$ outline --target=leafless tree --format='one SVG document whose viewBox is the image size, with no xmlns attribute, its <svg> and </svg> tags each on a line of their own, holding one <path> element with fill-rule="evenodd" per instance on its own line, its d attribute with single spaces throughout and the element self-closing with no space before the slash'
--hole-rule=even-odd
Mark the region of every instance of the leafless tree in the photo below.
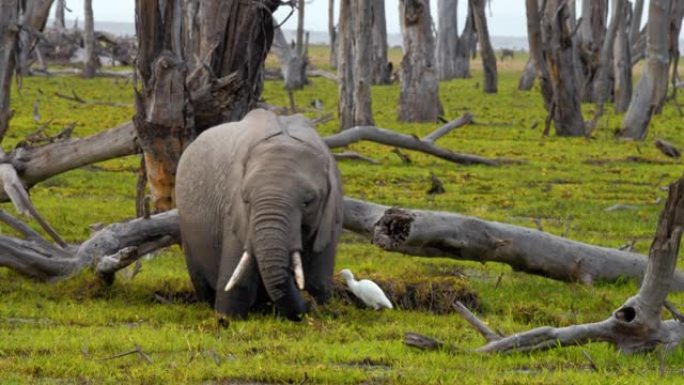
<svg viewBox="0 0 684 385">
<path fill-rule="evenodd" d="M 640 140 L 645 138 L 651 118 L 664 99 L 667 92 L 670 43 L 669 35 L 670 31 L 670 15 L 672 0 L 650 0 L 647 30 L 648 35 L 647 44 L 648 55 L 646 65 L 637 85 L 621 126 L 621 136 Z"/>
<path fill-rule="evenodd" d="M 66 0 L 56 0 L 55 7 L 55 16 L 53 26 L 56 29 L 61 30 L 65 29 L 65 18 Z"/>
<path fill-rule="evenodd" d="M 496 56 L 492 47 L 488 30 L 485 12 L 485 0 L 470 0 L 470 6 L 473 10 L 473 15 L 480 47 L 480 55 L 482 60 L 484 76 L 484 84 L 483 91 L 486 93 L 496 93 L 498 86 L 497 77 Z"/>
<path fill-rule="evenodd" d="M 4 47 L 0 52 L 0 141 L 2 140 L 9 126 L 9 122 L 12 116 L 12 111 L 10 108 L 10 95 L 12 78 L 15 70 L 16 59 L 16 51 L 18 36 L 18 30 L 17 26 L 19 21 L 20 7 L 20 0 L 0 1 L 0 47 Z"/>
<path fill-rule="evenodd" d="M 94 21 L 92 4 L 92 0 L 84 0 L 84 26 L 83 37 L 85 52 L 85 60 L 83 68 L 82 76 L 88 78 L 95 76 L 98 64 L 98 59 L 96 55 L 95 46 Z"/>
<path fill-rule="evenodd" d="M 385 12 L 385 0 L 372 0 L 372 55 L 372 80 L 373 84 L 389 84 L 391 81 L 393 67 L 388 61 L 387 55 L 388 51 L 387 32 Z"/>
<path fill-rule="evenodd" d="M 31 74 L 30 68 L 32 55 L 36 46 L 35 43 L 39 35 L 35 32 L 41 32 L 45 27 L 49 14 L 50 9 L 54 0 L 27 0 L 22 2 L 24 5 L 20 17 L 20 22 L 22 26 L 19 36 L 19 52 L 17 65 L 22 76 L 27 76 Z"/>
<path fill-rule="evenodd" d="M 401 63 L 400 76 L 401 86 L 399 106 L 399 120 L 408 122 L 419 121 L 436 121 L 443 110 L 439 97 L 439 84 L 435 62 L 435 51 L 429 0 L 400 0 L 400 18 L 403 41 L 404 56 Z"/>
</svg>

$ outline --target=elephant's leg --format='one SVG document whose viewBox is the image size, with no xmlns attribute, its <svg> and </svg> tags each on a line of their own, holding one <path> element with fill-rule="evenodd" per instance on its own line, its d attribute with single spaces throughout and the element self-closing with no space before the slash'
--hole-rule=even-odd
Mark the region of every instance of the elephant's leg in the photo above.
<svg viewBox="0 0 684 385">
<path fill-rule="evenodd" d="M 215 305 L 215 310 L 220 313 L 240 318 L 245 318 L 251 306 L 255 302 L 260 280 L 257 265 L 254 256 L 251 256 L 245 272 L 230 291 L 225 291 L 225 287 L 230 279 L 236 267 L 243 252 L 243 247 L 240 242 L 233 240 L 224 240 L 222 256 L 220 264 L 217 282 Z"/>
<path fill-rule="evenodd" d="M 215 291 L 214 289 L 207 279 L 198 258 L 200 256 L 189 244 L 184 241 L 183 244 L 183 248 L 185 255 L 186 263 L 191 281 L 195 290 L 196 296 L 198 300 L 206 302 L 212 305 L 215 300 Z"/>
<path fill-rule="evenodd" d="M 332 294 L 332 277 L 334 273 L 334 265 L 336 249 L 336 242 L 331 242 L 328 246 L 320 252 L 316 253 L 312 251 L 305 251 L 305 288 L 309 294 L 313 296 L 317 303 L 321 304 L 326 302 Z"/>
</svg>

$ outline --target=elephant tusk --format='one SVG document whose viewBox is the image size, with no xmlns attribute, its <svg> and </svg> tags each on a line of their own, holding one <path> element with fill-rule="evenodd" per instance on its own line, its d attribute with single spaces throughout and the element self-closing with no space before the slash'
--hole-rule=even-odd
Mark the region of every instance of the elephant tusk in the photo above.
<svg viewBox="0 0 684 385">
<path fill-rule="evenodd" d="M 235 286 L 240 279 L 245 273 L 250 257 L 249 253 L 246 250 L 243 254 L 230 279 L 226 285 L 224 290 L 229 291 Z"/>
<path fill-rule="evenodd" d="M 292 254 L 292 262 L 296 284 L 300 290 L 303 290 L 305 286 L 305 282 L 302 262 L 301 255 L 299 251 L 294 251 Z"/>
</svg>

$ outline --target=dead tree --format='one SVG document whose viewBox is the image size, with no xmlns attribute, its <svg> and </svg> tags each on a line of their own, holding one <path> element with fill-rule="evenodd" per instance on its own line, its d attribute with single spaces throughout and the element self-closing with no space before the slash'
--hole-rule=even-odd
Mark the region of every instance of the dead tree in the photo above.
<svg viewBox="0 0 684 385">
<path fill-rule="evenodd" d="M 372 45 L 372 18 L 368 17 L 372 9 L 371 0 L 361 0 L 357 1 L 340 0 L 340 12 L 338 42 L 339 46 L 338 66 L 339 88 L 339 97 L 338 112 L 340 120 L 340 129 L 345 130 L 356 125 L 371 125 L 373 120 L 372 116 L 370 87 L 372 75 L 371 71 Z"/>
<path fill-rule="evenodd" d="M 534 80 L 536 79 L 536 66 L 534 61 L 531 55 L 527 62 L 523 71 L 523 73 L 519 79 L 518 90 L 527 91 L 531 90 L 534 84 Z"/>
<path fill-rule="evenodd" d="M 680 0 L 674 0 L 672 4 L 672 8 L 670 20 L 670 55 L 671 79 L 672 93 L 670 98 L 676 102 L 677 90 L 677 85 L 679 81 L 678 66 L 680 57 L 679 44 L 679 37 L 682 25 L 684 14 L 684 1 Z M 661 104 L 657 112 L 660 113 L 663 105 Z"/>
<path fill-rule="evenodd" d="M 55 16 L 53 24 L 53 27 L 58 30 L 64 30 L 66 27 L 65 22 L 65 18 L 66 0 L 56 0 L 55 7 Z"/>
<path fill-rule="evenodd" d="M 387 56 L 388 48 L 385 9 L 385 0 L 372 0 L 372 58 L 371 62 L 372 68 L 372 84 L 391 84 L 392 70 L 392 66 L 389 62 Z"/>
<path fill-rule="evenodd" d="M 552 104 L 553 94 L 550 81 L 550 77 L 544 56 L 544 52 L 546 51 L 545 42 L 542 37 L 541 24 L 542 20 L 541 16 L 544 10 L 541 7 L 540 3 L 547 4 L 538 0 L 526 0 L 526 8 L 527 32 L 530 58 L 527 63 L 523 77 L 520 81 L 519 88 L 529 86 L 531 89 L 534 78 L 538 77 L 540 81 L 541 90 L 545 108 L 549 111 Z M 527 86 L 523 83 L 526 76 L 528 80 Z M 527 74 L 530 69 L 534 71 L 533 75 Z"/>
<path fill-rule="evenodd" d="M 273 38 L 272 12 L 279 4 L 276 0 L 256 3 L 246 3 L 236 0 L 225 1 L 211 0 L 198 2 L 195 17 L 187 17 L 188 8 L 183 12 L 183 1 L 139 0 L 136 4 L 139 50 L 137 58 L 137 67 L 144 89 L 136 94 L 137 111 L 135 121 L 138 140 L 144 154 L 150 189 L 156 211 L 168 210 L 174 206 L 175 169 L 182 150 L 199 133 L 207 128 L 223 122 L 239 120 L 255 105 L 261 93 L 263 64 Z M 187 31 L 196 31 L 195 41 L 184 41 L 183 30 L 189 36 Z M 189 53 L 184 47 L 197 47 L 190 58 L 184 56 Z"/>
<path fill-rule="evenodd" d="M 337 69 L 337 56 L 338 54 L 337 33 L 335 25 L 334 12 L 334 0 L 328 0 L 328 32 L 329 36 L 330 58 L 330 65 L 333 69 Z"/>
<path fill-rule="evenodd" d="M 439 97 L 439 83 L 435 63 L 435 51 L 429 0 L 400 0 L 400 18 L 403 41 L 404 56 L 401 63 L 400 76 L 401 85 L 399 107 L 399 120 L 406 122 L 435 121 L 443 110 Z"/>
<path fill-rule="evenodd" d="M 593 84 L 593 99 L 596 104 L 596 111 L 592 120 L 587 128 L 587 136 L 594 130 L 599 118 L 601 117 L 604 111 L 604 104 L 609 101 L 612 95 L 613 84 L 613 52 L 621 16 L 624 15 L 623 9 L 627 6 L 625 0 L 614 0 L 612 4 L 612 17 L 605 38 L 602 43 L 601 49 L 599 55 L 599 63 Z"/>
<path fill-rule="evenodd" d="M 284 82 L 285 89 L 289 90 L 302 89 L 306 81 L 306 73 L 307 61 L 306 57 L 300 56 L 296 49 L 293 49 L 286 39 L 281 28 L 277 28 L 274 34 L 274 38 L 272 48 L 279 60 L 281 65 L 281 70 Z"/>
<path fill-rule="evenodd" d="M 646 65 L 637 85 L 633 96 L 621 125 L 620 136 L 640 140 L 645 138 L 651 118 L 664 99 L 667 91 L 670 41 L 669 42 L 671 0 L 652 0 L 649 4 L 649 12 L 647 30 L 648 35 L 647 44 L 648 55 Z"/>
<path fill-rule="evenodd" d="M 632 44 L 638 40 L 640 32 L 642 16 L 643 12 L 644 0 L 635 0 L 632 14 L 629 27 L 629 40 L 631 44 Z"/>
<path fill-rule="evenodd" d="M 458 0 L 440 0 L 438 3 L 438 24 L 436 58 L 439 80 L 445 80 L 456 78 L 470 78 L 470 50 L 476 38 L 475 33 L 472 8 L 468 0 L 468 8 L 464 29 L 459 37 L 458 31 L 457 14 Z"/>
<path fill-rule="evenodd" d="M 473 10 L 473 16 L 475 23 L 475 27 L 479 41 L 480 49 L 480 56 L 482 60 L 484 75 L 484 84 L 483 91 L 486 93 L 497 93 L 497 75 L 496 56 L 491 43 L 488 30 L 485 12 L 485 0 L 470 0 L 470 6 Z"/>
<path fill-rule="evenodd" d="M 488 343 L 476 351 L 489 353 L 539 350 L 597 342 L 608 342 L 623 353 L 648 352 L 662 346 L 668 351 L 679 345 L 684 339 L 684 317 L 666 301 L 667 295 L 671 291 L 684 223 L 684 178 L 670 185 L 668 199 L 661 214 L 649 254 L 648 264 L 640 289 L 636 295 L 628 299 L 605 320 L 592 323 L 556 328 L 546 326 L 506 337 L 492 331 L 464 307 L 459 306 L 461 314 L 484 335 Z M 671 312 L 674 319 L 662 321 L 661 314 L 665 308 Z"/>
<path fill-rule="evenodd" d="M 585 134 L 584 123 L 580 108 L 580 103 L 573 65 L 574 56 L 572 41 L 572 31 L 567 22 L 570 17 L 567 1 L 559 0 L 548 0 L 542 20 L 542 47 L 547 68 L 552 92 L 552 98 L 549 108 L 549 115 L 552 117 L 557 135 L 562 136 L 580 136 Z M 532 4 L 528 1 L 528 8 Z"/>
<path fill-rule="evenodd" d="M 17 64 L 19 71 L 22 76 L 27 76 L 31 74 L 30 67 L 32 63 L 31 58 L 34 51 L 39 34 L 35 32 L 43 31 L 48 19 L 50 9 L 54 0 L 25 0 L 24 5 L 20 19 L 22 27 L 19 36 L 19 52 Z"/>
<path fill-rule="evenodd" d="M 0 52 L 0 143 L 9 126 L 9 122 L 12 116 L 12 111 L 10 108 L 10 99 L 11 83 L 15 68 L 16 60 L 15 61 L 19 27 L 20 0 L 0 1 L 0 47 L 4 47 Z"/>
<path fill-rule="evenodd" d="M 437 13 L 438 17 L 437 47 L 436 50 L 438 75 L 440 80 L 448 80 L 455 77 L 457 60 L 457 53 L 459 46 L 459 41 L 457 17 L 458 4 L 458 0 L 439 0 L 437 4 L 438 9 Z"/>
<path fill-rule="evenodd" d="M 95 45 L 94 22 L 92 3 L 92 0 L 84 0 L 84 22 L 83 39 L 85 51 L 85 60 L 83 68 L 82 76 L 86 78 L 91 78 L 95 75 L 98 65 L 98 59 L 96 54 Z"/>
<path fill-rule="evenodd" d="M 592 102 L 594 84 L 600 65 L 601 48 L 605 39 L 608 10 L 608 0 L 583 0 L 581 17 L 582 21 L 578 27 L 577 35 L 578 39 L 579 63 L 581 67 L 582 78 L 578 79 L 579 89 L 581 96 L 581 101 L 586 102 Z"/>
<path fill-rule="evenodd" d="M 629 25 L 629 13 L 630 15 L 629 3 L 622 6 L 622 14 L 618 16 L 618 21 L 616 35 L 613 50 L 614 96 L 614 103 L 615 111 L 619 113 L 625 112 L 629 105 L 632 94 L 632 71 L 630 50 Z"/>
</svg>

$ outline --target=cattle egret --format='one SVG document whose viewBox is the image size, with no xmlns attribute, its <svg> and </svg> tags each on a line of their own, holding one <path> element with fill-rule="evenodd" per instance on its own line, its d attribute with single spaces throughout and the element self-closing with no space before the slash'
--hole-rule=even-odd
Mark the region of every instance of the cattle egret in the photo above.
<svg viewBox="0 0 684 385">
<path fill-rule="evenodd" d="M 392 309 L 393 307 L 391 303 L 381 288 L 377 284 L 370 280 L 364 279 L 359 281 L 355 280 L 352 272 L 348 269 L 344 269 L 339 273 L 345 280 L 347 285 L 353 294 L 357 297 L 367 306 L 377 310 L 384 308 Z"/>
</svg>

